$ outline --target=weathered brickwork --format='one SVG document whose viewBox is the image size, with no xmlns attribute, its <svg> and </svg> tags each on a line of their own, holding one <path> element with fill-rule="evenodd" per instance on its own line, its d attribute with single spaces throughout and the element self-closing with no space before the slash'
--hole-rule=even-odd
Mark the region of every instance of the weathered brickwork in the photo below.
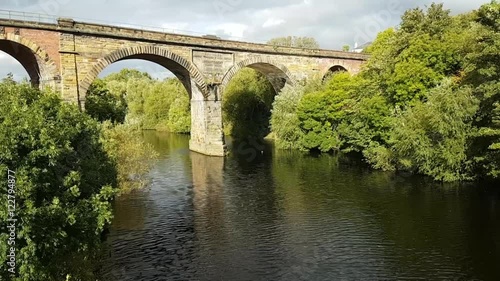
<svg viewBox="0 0 500 281">
<path fill-rule="evenodd" d="M 0 19 L 0 50 L 5 51 L 21 62 L 28 72 L 33 84 L 52 87 L 59 91 L 64 100 L 77 103 L 84 109 L 87 90 L 102 70 L 114 62 L 127 59 L 143 59 L 162 65 L 176 75 L 184 85 L 191 97 L 192 127 L 190 146 L 191 150 L 210 155 L 221 156 L 225 154 L 222 120 L 221 100 L 224 89 L 235 74 L 245 66 L 258 70 L 267 76 L 278 92 L 286 83 L 292 84 L 300 80 L 315 76 L 324 76 L 332 69 L 344 69 L 352 73 L 358 73 L 366 57 L 360 54 L 328 50 L 312 50 L 224 40 L 149 31 L 79 22 L 68 19 L 59 19 L 57 24 L 51 24 Z"/>
</svg>

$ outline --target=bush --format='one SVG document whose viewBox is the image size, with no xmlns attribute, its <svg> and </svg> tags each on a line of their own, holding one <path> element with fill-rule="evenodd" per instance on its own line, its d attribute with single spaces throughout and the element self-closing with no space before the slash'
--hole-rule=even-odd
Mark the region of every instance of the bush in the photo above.
<svg viewBox="0 0 500 281">
<path fill-rule="evenodd" d="M 478 102 L 472 95 L 470 89 L 466 88 L 459 89 L 449 79 L 440 86 L 430 92 L 428 96 L 428 101 L 419 103 L 413 108 L 409 109 L 394 121 L 391 139 L 392 148 L 399 168 L 403 170 L 414 171 L 430 176 L 439 181 L 453 181 L 470 179 L 470 168 L 467 164 L 467 151 L 473 131 L 472 122 L 478 107 Z"/>
<path fill-rule="evenodd" d="M 342 147 L 343 142 L 337 130 L 338 126 L 343 122 L 354 102 L 352 98 L 353 92 L 354 79 L 348 73 L 342 72 L 334 75 L 328 80 L 323 88 L 318 91 L 310 93 L 306 93 L 300 101 L 297 111 L 300 127 L 304 134 L 300 143 L 302 149 L 311 150 L 317 149 L 323 152 L 338 150 Z"/>
<path fill-rule="evenodd" d="M 118 172 L 117 176 L 120 193 L 126 193 L 135 189 L 139 189 L 145 186 L 149 183 L 149 179 L 148 174 L 154 163 L 153 160 L 159 157 L 151 145 L 145 143 L 142 138 L 140 130 L 129 125 L 121 125 L 112 126 L 109 122 L 103 124 L 103 133 L 102 140 L 104 147 L 108 154 L 115 162 Z"/>
<path fill-rule="evenodd" d="M 116 193 L 116 170 L 113 162 L 107 155 L 99 139 L 100 131 L 98 123 L 89 116 L 79 111 L 76 106 L 64 103 L 55 94 L 39 92 L 28 85 L 0 84 L 0 173 L 7 176 L 7 168 L 16 172 L 16 200 L 17 236 L 16 245 L 19 276 L 13 280 L 64 280 L 68 275 L 81 280 L 92 280 L 92 264 L 100 244 L 101 233 L 110 222 L 112 214 L 110 201 Z M 6 255 L 8 247 L 6 234 L 0 234 L 0 276 L 2 280 L 10 279 L 7 272 Z M 6 230 L 8 215 L 6 196 L 1 196 L 0 201 L 1 229 Z M 8 190 L 4 183 L 2 190 Z"/>
<path fill-rule="evenodd" d="M 106 84 L 102 79 L 97 79 L 90 87 L 87 94 L 85 106 L 85 112 L 100 122 L 106 121 L 108 120 L 114 123 L 123 123 L 127 112 L 127 105 L 123 96 L 113 94 L 106 88 Z"/>
<path fill-rule="evenodd" d="M 303 132 L 300 127 L 300 122 L 297 113 L 297 108 L 306 88 L 302 85 L 290 86 L 292 85 L 286 85 L 276 97 L 273 106 L 271 120 L 271 130 L 274 134 L 275 142 L 278 149 L 300 149 L 300 142 L 303 137 Z"/>
</svg>

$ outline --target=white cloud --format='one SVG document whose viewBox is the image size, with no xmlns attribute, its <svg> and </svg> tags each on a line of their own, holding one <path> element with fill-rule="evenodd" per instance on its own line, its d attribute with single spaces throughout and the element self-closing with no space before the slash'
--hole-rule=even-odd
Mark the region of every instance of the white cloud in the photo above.
<svg viewBox="0 0 500 281">
<path fill-rule="evenodd" d="M 275 26 L 282 25 L 286 21 L 282 19 L 271 18 L 267 20 L 262 26 L 264 28 Z"/>
<path fill-rule="evenodd" d="M 219 24 L 212 26 L 208 28 L 208 33 L 212 34 L 213 33 L 220 35 L 225 35 L 226 38 L 234 38 L 240 40 L 243 36 L 248 27 L 246 24 L 234 23 L 222 23 L 224 24 Z"/>
</svg>

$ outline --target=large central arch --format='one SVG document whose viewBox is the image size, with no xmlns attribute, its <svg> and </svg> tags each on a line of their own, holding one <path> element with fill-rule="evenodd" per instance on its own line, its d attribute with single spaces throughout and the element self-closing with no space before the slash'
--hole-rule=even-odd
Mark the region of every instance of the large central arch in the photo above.
<svg viewBox="0 0 500 281">
<path fill-rule="evenodd" d="M 3 51 L 11 56 L 15 59 L 24 67 L 28 74 L 31 82 L 34 87 L 39 87 L 51 81 L 54 81 L 58 75 L 57 67 L 54 61 L 49 57 L 48 53 L 35 43 L 17 34 L 11 33 L 6 33 L 4 34 L 0 34 L 0 50 Z"/>
<path fill-rule="evenodd" d="M 156 63 L 171 71 L 182 83 L 186 88 L 191 98 L 193 93 L 191 80 L 192 80 L 205 99 L 208 95 L 207 86 L 202 75 L 194 65 L 182 57 L 166 49 L 154 46 L 138 46 L 128 48 L 116 50 L 100 59 L 98 61 L 80 84 L 79 92 L 86 96 L 88 90 L 91 84 L 105 68 L 115 62 L 130 59 L 140 59 Z"/>
<path fill-rule="evenodd" d="M 235 65 L 227 72 L 222 81 L 221 86 L 221 91 L 222 93 L 233 77 L 243 68 L 248 67 L 258 71 L 265 75 L 269 79 L 275 90 L 277 94 L 286 83 L 294 84 L 290 71 L 283 65 L 273 60 L 266 57 L 255 56 L 248 59 L 242 61 Z"/>
</svg>

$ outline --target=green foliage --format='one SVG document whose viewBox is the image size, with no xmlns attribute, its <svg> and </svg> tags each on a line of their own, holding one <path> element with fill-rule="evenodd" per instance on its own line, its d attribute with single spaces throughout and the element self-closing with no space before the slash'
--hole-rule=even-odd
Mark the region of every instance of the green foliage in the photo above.
<svg viewBox="0 0 500 281">
<path fill-rule="evenodd" d="M 320 48 L 319 44 L 314 38 L 310 37 L 309 37 L 308 37 L 286 36 L 288 37 L 282 37 L 274 38 L 268 41 L 267 44 L 272 45 L 278 47 L 278 46 L 287 47 L 292 47 L 310 49 L 318 49 Z"/>
<path fill-rule="evenodd" d="M 176 79 L 168 79 L 164 81 L 155 83 L 150 88 L 144 99 L 143 107 L 144 111 L 143 127 L 147 129 L 154 129 L 162 131 L 168 131 L 176 133 L 188 133 L 190 130 L 190 124 L 189 97 L 183 85 Z M 179 119 L 175 120 L 171 119 L 171 115 L 173 117 L 177 116 Z M 178 108 L 174 108 L 173 106 L 178 106 Z"/>
<path fill-rule="evenodd" d="M 459 89 L 451 81 L 447 80 L 440 86 L 434 89 L 429 93 L 427 102 L 421 102 L 406 111 L 394 120 L 391 142 L 395 160 L 398 167 L 403 170 L 416 171 L 422 174 L 430 176 L 439 181 L 453 181 L 469 179 L 466 154 L 472 131 L 473 133 L 472 121 L 477 109 L 477 101 L 472 95 L 470 89 L 464 88 Z"/>
<path fill-rule="evenodd" d="M 276 97 L 272 107 L 271 126 L 271 130 L 274 134 L 275 142 L 276 146 L 281 149 L 300 149 L 300 142 L 303 137 L 303 132 L 300 128 L 300 122 L 297 113 L 297 108 L 301 99 L 305 92 L 305 86 L 301 85 L 297 86 L 286 85 Z"/>
<path fill-rule="evenodd" d="M 372 96 L 361 98 L 353 107 L 351 112 L 344 122 L 340 125 L 338 130 L 345 141 L 343 148 L 343 152 L 364 152 L 366 149 L 373 148 L 387 144 L 391 127 L 392 117 L 392 111 L 384 96 L 377 94 Z"/>
<path fill-rule="evenodd" d="M 7 83 L 0 86 L 0 173 L 7 176 L 7 169 L 16 171 L 17 233 L 16 247 L 19 277 L 13 280 L 64 280 L 68 274 L 78 280 L 93 280 L 91 267 L 100 244 L 101 234 L 112 218 L 111 201 L 116 192 L 116 171 L 113 161 L 107 156 L 99 139 L 100 131 L 98 123 L 75 106 L 62 102 L 56 94 L 42 93 L 26 84 L 18 85 Z M 6 271 L 7 235 L 0 234 L 0 276 L 2 280 L 11 280 Z M 1 229 L 5 230 L 7 225 L 7 197 L 2 195 L 0 202 Z M 7 190 L 5 180 L 2 189 Z"/>
<path fill-rule="evenodd" d="M 141 135 L 141 131 L 134 126 L 121 124 L 113 126 L 109 123 L 103 123 L 103 133 L 101 141 L 106 151 L 110 157 L 116 164 L 118 174 L 117 175 L 118 185 L 120 189 L 120 193 L 126 193 L 132 190 L 142 188 L 149 183 L 148 173 L 152 167 L 153 162 L 158 156 L 152 146 L 144 142 Z"/>
<path fill-rule="evenodd" d="M 111 94 L 109 90 L 106 87 L 106 83 L 101 79 L 96 79 L 91 85 L 87 94 L 85 106 L 85 111 L 91 116 L 100 122 L 108 120 L 114 123 L 123 123 L 127 112 L 127 106 L 124 98 L 122 94 L 118 95 Z"/>
<path fill-rule="evenodd" d="M 228 85 L 223 96 L 223 115 L 224 127 L 229 130 L 230 135 L 236 140 L 249 139 L 262 139 L 269 134 L 271 108 L 275 94 L 274 88 L 265 76 L 254 70 L 249 68 L 245 68 L 236 74 Z"/>
<path fill-rule="evenodd" d="M 100 121 L 109 120 L 113 122 L 123 123 L 124 119 L 129 124 L 139 125 L 142 129 L 153 129 L 161 131 L 167 131 L 175 133 L 189 133 L 191 124 L 190 113 L 190 103 L 189 96 L 184 86 L 175 78 L 168 78 L 163 81 L 153 80 L 149 74 L 129 69 L 124 69 L 118 73 L 111 74 L 103 79 L 98 79 L 91 85 L 87 99 L 86 108 L 87 112 Z"/>
<path fill-rule="evenodd" d="M 477 13 L 475 20 L 479 25 L 475 30 L 475 36 L 474 50 L 467 56 L 468 62 L 464 84 L 473 86 L 475 95 L 480 101 L 480 106 L 474 123 L 479 129 L 470 150 L 470 154 L 474 161 L 476 173 L 485 177 L 500 178 L 500 3 L 493 1 L 489 4 L 483 5 Z"/>
<path fill-rule="evenodd" d="M 437 86 L 446 77 L 458 75 L 462 67 L 470 38 L 470 31 L 467 27 L 469 23 L 462 17 L 453 17 L 449 15 L 449 11 L 444 9 L 442 4 L 433 4 L 425 11 L 419 9 L 409 10 L 403 15 L 401 25 L 398 30 L 390 29 L 381 33 L 372 45 L 367 50 L 372 56 L 366 66 L 364 75 L 379 84 L 384 94 L 392 104 L 406 106 L 419 101 L 424 100 L 429 90 Z"/>
<path fill-rule="evenodd" d="M 318 149 L 321 151 L 326 152 L 333 150 L 339 150 L 343 143 L 337 130 L 338 126 L 343 122 L 348 112 L 353 105 L 354 99 L 352 101 L 354 80 L 347 72 L 334 74 L 323 88 L 315 92 L 307 93 L 301 100 L 298 106 L 297 111 L 300 127 L 304 134 L 300 144 L 302 148 L 307 150 Z"/>
<path fill-rule="evenodd" d="M 168 120 L 167 126 L 171 132 L 184 133 L 189 133 L 190 131 L 191 124 L 190 105 L 190 101 L 184 96 L 180 96 L 175 99 L 171 105 L 169 109 Z"/>
<path fill-rule="evenodd" d="M 433 4 L 425 10 L 419 9 L 408 10 L 403 16 L 400 28 L 392 28 L 380 33 L 374 43 L 365 50 L 371 56 L 359 74 L 352 77 L 346 74 L 339 74 L 327 79 L 325 85 L 286 88 L 276 100 L 272 119 L 278 147 L 326 151 L 336 150 L 360 153 L 369 164 L 378 169 L 389 170 L 403 170 L 426 175 L 440 181 L 454 181 L 488 177 L 497 179 L 500 175 L 500 29 L 500 5 L 496 0 L 471 13 L 454 16 L 440 4 Z"/>
</svg>

